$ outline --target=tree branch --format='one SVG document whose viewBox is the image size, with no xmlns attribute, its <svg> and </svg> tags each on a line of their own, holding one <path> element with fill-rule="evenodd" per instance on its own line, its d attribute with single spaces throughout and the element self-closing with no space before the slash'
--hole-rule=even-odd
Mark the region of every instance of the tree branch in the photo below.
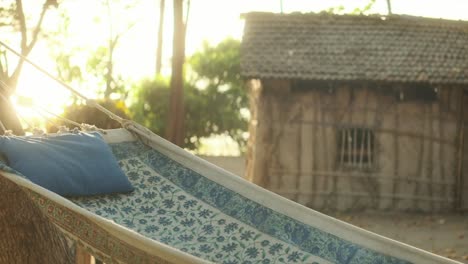
<svg viewBox="0 0 468 264">
<path fill-rule="evenodd" d="M 30 43 L 28 44 L 26 52 L 26 57 L 32 49 L 36 42 L 37 42 L 38 36 L 40 32 L 42 26 L 43 20 L 50 4 L 49 6 L 46 2 L 43 6 L 39 20 L 37 22 L 32 35 L 32 39 Z"/>
<path fill-rule="evenodd" d="M 20 21 L 21 39 L 21 54 L 26 57 L 27 57 L 36 43 L 41 29 L 44 18 L 49 6 L 54 5 L 47 1 L 45 2 L 42 8 L 40 16 L 33 31 L 32 36 L 32 40 L 28 45 L 27 40 L 27 32 L 26 23 L 21 0 L 16 0 L 17 6 L 17 13 Z M 19 62 L 11 76 L 8 78 L 10 87 L 16 87 L 17 82 L 24 63 L 24 59 L 20 58 Z"/>
<path fill-rule="evenodd" d="M 184 39 L 185 39 L 188 25 L 189 20 L 190 4 L 190 0 L 187 0 L 186 7 L 186 15 L 183 28 Z"/>
<path fill-rule="evenodd" d="M 27 35 L 26 20 L 24 14 L 22 3 L 22 0 L 16 0 L 16 11 L 19 21 L 20 25 L 21 41 L 21 49 L 22 51 L 26 49 L 27 47 Z"/>
</svg>

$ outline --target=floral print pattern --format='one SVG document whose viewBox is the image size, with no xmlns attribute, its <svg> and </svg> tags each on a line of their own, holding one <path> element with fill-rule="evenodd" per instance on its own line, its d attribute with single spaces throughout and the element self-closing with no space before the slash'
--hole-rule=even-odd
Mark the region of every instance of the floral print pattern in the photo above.
<svg viewBox="0 0 468 264">
<path fill-rule="evenodd" d="M 196 256 L 219 263 L 305 263 L 311 258 L 311 254 L 303 251 L 292 245 L 289 245 L 237 220 L 226 216 L 219 210 L 202 202 L 160 175 L 138 158 L 132 158 L 120 160 L 120 164 L 129 177 L 135 187 L 134 193 L 130 196 L 125 194 L 102 196 L 98 199 L 85 197 L 71 199 L 76 203 L 97 214 L 136 231 L 141 234 L 169 245 Z M 225 201 L 221 198 L 219 204 Z"/>
<path fill-rule="evenodd" d="M 135 188 L 131 194 L 119 194 L 90 197 L 71 198 L 72 201 L 88 210 L 133 230 L 145 236 L 179 249 L 195 256 L 218 263 L 349 263 L 396 263 L 401 264 L 409 262 L 368 249 L 303 223 L 265 207 L 185 167 L 159 152 L 139 142 L 110 144 L 114 154 Z"/>
<path fill-rule="evenodd" d="M 111 144 L 114 154 L 129 177 L 136 190 L 132 195 L 120 195 L 103 198 L 107 200 L 118 197 L 120 202 L 116 210 L 120 214 L 126 210 L 134 209 L 129 214 L 133 217 L 121 216 L 115 217 L 103 211 L 106 206 L 101 205 L 96 207 L 95 212 L 109 218 L 142 234 L 202 258 L 218 263 L 384 263 L 396 263 L 401 264 L 409 262 L 376 252 L 307 225 L 285 215 L 276 212 L 242 196 L 235 192 L 187 168 L 159 152 L 139 142 L 128 142 L 126 143 Z M 80 198 L 76 203 L 85 203 L 86 199 Z M 89 204 L 83 204 L 87 209 L 91 209 Z M 95 198 L 91 203 L 96 204 Z M 121 223 L 118 219 L 125 219 Z"/>
</svg>

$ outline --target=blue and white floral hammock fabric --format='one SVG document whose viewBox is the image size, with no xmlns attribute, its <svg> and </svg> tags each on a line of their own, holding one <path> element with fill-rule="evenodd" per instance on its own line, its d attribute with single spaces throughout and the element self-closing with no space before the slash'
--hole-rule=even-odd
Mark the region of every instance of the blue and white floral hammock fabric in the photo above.
<svg viewBox="0 0 468 264">
<path fill-rule="evenodd" d="M 458 263 L 453 261 L 358 228 L 317 212 L 272 193 L 221 169 L 181 149 L 137 125 L 130 125 L 125 129 L 108 130 L 103 135 L 135 189 L 132 193 L 73 198 L 66 199 L 37 185 L 5 168 L 1 174 L 23 187 L 42 210 L 65 234 L 98 258 L 108 263 L 325 263 Z"/>
<path fill-rule="evenodd" d="M 9 167 L 0 166 L 0 175 L 9 179 L 23 188 L 42 211 L 66 235 L 99 259 L 107 263 L 249 263 L 265 264 L 270 263 L 347 263 L 351 264 L 366 263 L 394 264 L 413 263 L 459 263 L 375 234 L 322 214 L 286 199 L 219 168 L 187 152 L 161 138 L 139 124 L 120 118 L 93 101 L 87 100 L 88 104 L 97 108 L 122 124 L 122 129 L 106 130 L 103 136 L 135 189 L 132 193 L 73 198 L 66 198 L 33 183 Z M 50 77 L 55 78 L 40 68 L 0 41 L 2 45 Z M 68 85 L 60 83 L 77 95 L 86 98 Z"/>
</svg>

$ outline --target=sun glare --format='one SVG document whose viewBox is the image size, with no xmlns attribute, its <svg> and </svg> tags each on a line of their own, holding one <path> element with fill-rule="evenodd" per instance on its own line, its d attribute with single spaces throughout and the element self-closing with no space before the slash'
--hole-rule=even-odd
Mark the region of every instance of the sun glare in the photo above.
<svg viewBox="0 0 468 264">
<path fill-rule="evenodd" d="M 14 105 L 19 115 L 24 119 L 42 119 L 47 116 L 50 117 L 49 112 L 56 114 L 61 114 L 66 103 L 69 101 L 70 93 L 54 81 L 45 76 L 36 70 L 29 66 L 25 66 L 19 80 L 16 92 L 12 99 Z"/>
</svg>

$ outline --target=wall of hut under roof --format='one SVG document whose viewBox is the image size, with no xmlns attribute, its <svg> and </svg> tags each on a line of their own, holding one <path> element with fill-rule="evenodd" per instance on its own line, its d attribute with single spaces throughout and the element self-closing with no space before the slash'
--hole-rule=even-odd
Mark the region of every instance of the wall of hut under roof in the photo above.
<svg viewBox="0 0 468 264">
<path fill-rule="evenodd" d="M 251 135 L 248 147 L 246 177 L 253 182 L 295 201 L 318 210 L 359 210 L 363 209 L 421 211 L 442 211 L 453 210 L 455 204 L 459 145 L 459 123 L 462 89 L 450 87 L 438 88 L 437 100 L 399 100 L 394 91 L 396 87 L 357 84 L 294 90 L 291 81 L 283 80 L 251 80 L 249 84 L 252 108 Z M 342 137 L 353 137 L 359 133 L 344 132 L 355 129 L 372 133 L 372 143 L 363 148 L 346 148 L 360 153 L 352 165 L 343 164 L 343 158 Z M 362 155 L 370 156 L 365 163 Z"/>
</svg>

